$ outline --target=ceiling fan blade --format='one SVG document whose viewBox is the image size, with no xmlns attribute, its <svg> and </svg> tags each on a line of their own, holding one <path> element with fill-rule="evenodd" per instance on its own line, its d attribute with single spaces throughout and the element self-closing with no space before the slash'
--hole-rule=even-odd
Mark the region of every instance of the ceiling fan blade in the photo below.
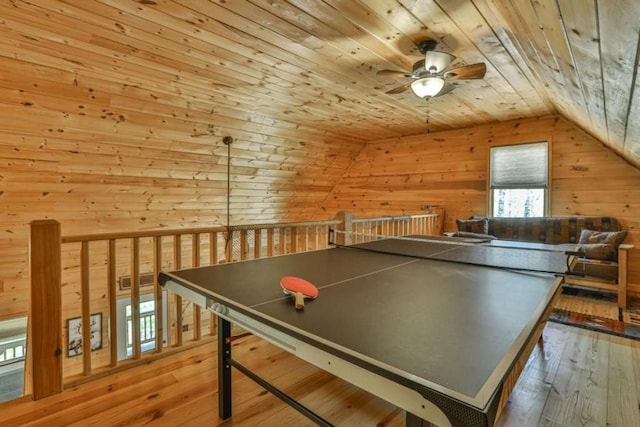
<svg viewBox="0 0 640 427">
<path fill-rule="evenodd" d="M 410 83 L 394 88 L 384 93 L 389 94 L 396 94 L 404 92 L 407 90 L 411 87 L 411 84 Z"/>
<path fill-rule="evenodd" d="M 376 73 L 378 75 L 386 76 L 405 77 L 411 77 L 411 74 L 404 71 L 400 71 L 392 70 L 384 69 L 386 70 L 381 70 Z"/>
<path fill-rule="evenodd" d="M 478 79 L 482 79 L 486 72 L 486 67 L 485 63 L 477 63 L 452 69 L 444 73 L 444 78 L 451 80 Z"/>
</svg>

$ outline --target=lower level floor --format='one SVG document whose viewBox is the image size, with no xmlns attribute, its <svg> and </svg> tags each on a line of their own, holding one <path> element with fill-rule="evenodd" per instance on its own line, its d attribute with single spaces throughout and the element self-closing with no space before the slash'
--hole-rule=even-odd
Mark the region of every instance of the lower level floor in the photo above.
<svg viewBox="0 0 640 427">
<path fill-rule="evenodd" d="M 313 425 L 308 420 L 238 372 L 233 373 L 234 389 L 233 418 L 225 423 L 217 417 L 216 351 L 213 344 L 206 344 L 157 361 L 71 388 L 58 395 L 35 402 L 23 398 L 0 405 L 0 416 L 3 426 L 136 426 L 140 425 L 177 426 Z M 640 410 L 637 403 L 640 392 L 640 342 L 567 326 L 549 323 L 544 330 L 544 344 L 535 348 L 502 416 L 498 421 L 498 426 L 621 426 L 640 425 Z M 339 426 L 403 426 L 405 419 L 404 412 L 339 379 L 324 372 L 253 336 L 234 341 L 234 356 L 326 419 Z"/>
</svg>

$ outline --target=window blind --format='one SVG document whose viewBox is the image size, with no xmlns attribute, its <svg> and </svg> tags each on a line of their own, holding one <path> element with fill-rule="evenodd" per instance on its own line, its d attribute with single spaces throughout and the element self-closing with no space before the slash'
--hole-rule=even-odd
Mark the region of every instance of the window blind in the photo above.
<svg viewBox="0 0 640 427">
<path fill-rule="evenodd" d="M 491 188 L 547 188 L 548 164 L 548 142 L 534 143 L 496 147 L 491 148 L 490 160 L 491 162 L 491 169 L 490 184 Z"/>
</svg>

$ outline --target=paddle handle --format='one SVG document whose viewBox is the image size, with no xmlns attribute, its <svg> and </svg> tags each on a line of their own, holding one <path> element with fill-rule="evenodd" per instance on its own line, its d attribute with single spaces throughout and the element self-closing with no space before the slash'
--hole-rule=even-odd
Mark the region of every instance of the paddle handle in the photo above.
<svg viewBox="0 0 640 427">
<path fill-rule="evenodd" d="M 304 295 L 300 292 L 296 292 L 295 295 L 295 308 L 298 310 L 303 310 L 304 308 Z"/>
</svg>

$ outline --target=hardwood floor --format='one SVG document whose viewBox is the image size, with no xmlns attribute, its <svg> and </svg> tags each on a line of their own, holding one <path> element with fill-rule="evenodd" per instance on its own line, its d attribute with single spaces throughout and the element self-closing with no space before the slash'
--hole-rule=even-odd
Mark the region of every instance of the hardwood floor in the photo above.
<svg viewBox="0 0 640 427">
<path fill-rule="evenodd" d="M 217 418 L 216 356 L 214 346 L 208 344 L 160 360 L 69 389 L 58 395 L 35 402 L 25 398 L 0 405 L 0 423 L 3 427 L 22 426 L 239 426 L 306 426 L 312 424 L 305 418 L 238 372 L 234 370 L 234 417 L 226 423 Z M 502 427 L 521 426 L 640 426 L 640 342 L 556 324 L 549 323 L 544 331 L 544 346 L 535 348 L 497 425 Z M 404 426 L 404 412 L 316 368 L 261 340 L 251 336 L 234 342 L 234 356 L 325 418 L 339 426 Z M 595 304 L 594 310 L 609 310 L 597 302 L 582 301 L 575 304 Z"/>
</svg>

